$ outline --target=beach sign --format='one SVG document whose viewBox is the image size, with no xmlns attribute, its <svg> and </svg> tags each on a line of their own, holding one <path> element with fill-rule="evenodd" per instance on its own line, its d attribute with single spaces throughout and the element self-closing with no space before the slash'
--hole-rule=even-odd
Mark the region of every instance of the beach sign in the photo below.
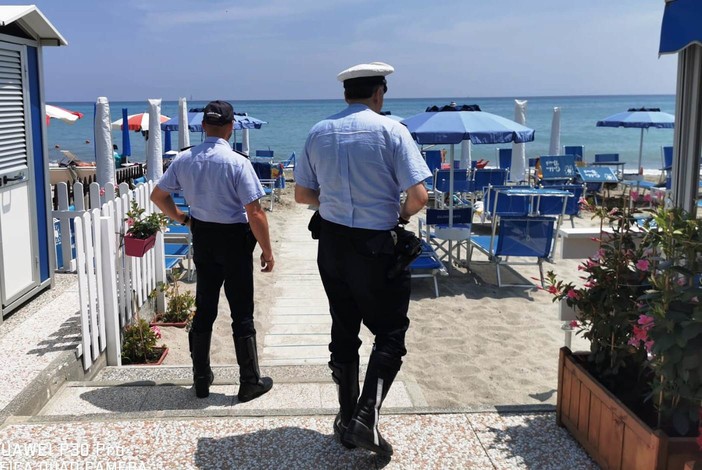
<svg viewBox="0 0 702 470">
<path fill-rule="evenodd" d="M 576 168 L 583 182 L 588 183 L 617 183 L 619 180 L 611 167 L 599 166 L 585 166 Z"/>
<path fill-rule="evenodd" d="M 540 163 L 542 175 L 542 179 L 547 180 L 566 180 L 573 179 L 576 175 L 576 170 L 575 157 L 572 155 L 561 155 L 557 156 L 540 156 Z"/>
</svg>

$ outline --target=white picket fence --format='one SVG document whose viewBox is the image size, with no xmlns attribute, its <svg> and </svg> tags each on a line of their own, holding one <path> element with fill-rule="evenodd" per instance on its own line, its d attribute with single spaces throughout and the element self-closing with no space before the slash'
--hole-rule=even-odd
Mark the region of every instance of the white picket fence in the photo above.
<svg viewBox="0 0 702 470">
<path fill-rule="evenodd" d="M 156 289 L 157 284 L 165 281 L 165 259 L 162 233 L 158 233 L 155 247 L 140 258 L 129 257 L 124 254 L 122 239 L 127 228 L 125 218 L 133 198 L 149 214 L 156 210 L 149 197 L 154 185 L 151 181 L 138 186 L 132 191 L 126 183 L 119 185 L 119 196 L 115 194 L 115 188 L 108 185 L 103 192 L 97 183 L 91 183 L 89 190 L 91 208 L 86 210 L 79 205 L 83 198 L 77 198 L 74 210 L 68 208 L 67 188 L 59 186 L 59 209 L 52 214 L 59 222 L 64 260 L 69 260 L 69 265 L 78 273 L 82 339 L 79 352 L 82 356 L 84 369 L 88 370 L 104 351 L 108 365 L 121 365 L 121 331 L 148 300 L 149 294 Z M 71 219 L 73 224 L 76 259 L 71 261 Z M 158 292 L 156 309 L 163 310 L 164 295 Z M 76 182 L 75 194 L 82 194 L 82 184 Z M 63 269 L 68 269 L 64 261 Z"/>
</svg>

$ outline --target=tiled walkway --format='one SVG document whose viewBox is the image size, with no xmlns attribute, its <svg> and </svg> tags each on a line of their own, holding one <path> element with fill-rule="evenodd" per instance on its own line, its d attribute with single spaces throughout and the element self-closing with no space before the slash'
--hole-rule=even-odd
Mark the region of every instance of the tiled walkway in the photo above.
<svg viewBox="0 0 702 470">
<path fill-rule="evenodd" d="M 294 211 L 286 220 L 281 239 L 286 241 L 279 249 L 278 258 L 286 261 L 276 268 L 276 296 L 270 312 L 271 327 L 264 335 L 261 363 L 266 365 L 313 364 L 326 364 L 329 359 L 329 345 L 331 323 L 327 299 L 320 278 L 316 263 L 317 251 L 317 241 L 312 240 L 306 228 L 311 211 Z M 365 363 L 370 353 L 372 341 L 368 333 L 362 328 L 363 344 L 360 353 L 361 361 Z"/>
</svg>

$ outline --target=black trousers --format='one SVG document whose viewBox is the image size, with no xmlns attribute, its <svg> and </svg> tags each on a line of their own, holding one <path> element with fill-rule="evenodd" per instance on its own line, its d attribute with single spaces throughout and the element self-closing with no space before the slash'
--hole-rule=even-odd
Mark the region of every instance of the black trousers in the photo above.
<svg viewBox="0 0 702 470">
<path fill-rule="evenodd" d="M 410 273 L 406 271 L 390 281 L 386 275 L 393 262 L 393 242 L 389 231 L 380 231 L 351 228 L 322 220 L 318 249 L 318 265 L 322 281 L 329 301 L 332 320 L 331 342 L 329 347 L 333 360 L 340 363 L 353 362 L 358 359 L 358 350 L 361 344 L 359 337 L 361 321 L 375 336 L 375 350 L 398 360 L 406 354 L 405 335 L 409 326 L 408 311 L 410 292 Z"/>
<path fill-rule="evenodd" d="M 253 252 L 256 242 L 248 224 L 219 224 L 192 219 L 191 226 L 193 238 L 194 261 L 197 274 L 196 297 L 196 311 L 192 329 L 197 333 L 210 333 L 217 316 L 219 296 L 222 284 L 229 304 L 232 322 L 232 329 L 234 337 L 246 337 L 256 334 L 253 317 L 254 307 Z"/>
</svg>

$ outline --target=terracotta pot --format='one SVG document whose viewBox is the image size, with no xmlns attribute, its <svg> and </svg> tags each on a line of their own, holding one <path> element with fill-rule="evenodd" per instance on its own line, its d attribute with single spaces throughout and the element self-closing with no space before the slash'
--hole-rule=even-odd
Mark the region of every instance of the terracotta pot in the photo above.
<svg viewBox="0 0 702 470">
<path fill-rule="evenodd" d="M 160 354 L 157 360 L 152 362 L 142 363 L 136 363 L 130 364 L 128 365 L 150 366 L 156 366 L 161 365 L 167 355 L 169 348 L 162 348 L 158 347 L 153 349 L 156 351 L 161 353 Z"/>
<path fill-rule="evenodd" d="M 149 251 L 155 244 L 156 237 L 157 236 L 153 235 L 145 239 L 140 239 L 132 237 L 131 234 L 126 234 L 124 237 L 124 243 L 125 253 L 127 256 L 138 257 L 143 257 L 145 253 Z"/>
<path fill-rule="evenodd" d="M 696 442 L 696 437 L 670 437 L 660 430 L 652 429 L 630 410 L 616 397 L 597 381 L 581 364 L 577 356 L 587 357 L 587 353 L 573 355 L 569 349 L 564 347 L 560 349 L 557 406 L 557 423 L 566 428 L 588 453 L 603 469 L 670 470 L 684 470 L 687 462 L 702 459 L 702 452 Z"/>
<path fill-rule="evenodd" d="M 150 321 L 150 326 L 168 327 L 185 328 L 187 324 L 187 321 L 179 322 L 165 322 L 161 321 L 157 316 L 151 323 Z"/>
</svg>

